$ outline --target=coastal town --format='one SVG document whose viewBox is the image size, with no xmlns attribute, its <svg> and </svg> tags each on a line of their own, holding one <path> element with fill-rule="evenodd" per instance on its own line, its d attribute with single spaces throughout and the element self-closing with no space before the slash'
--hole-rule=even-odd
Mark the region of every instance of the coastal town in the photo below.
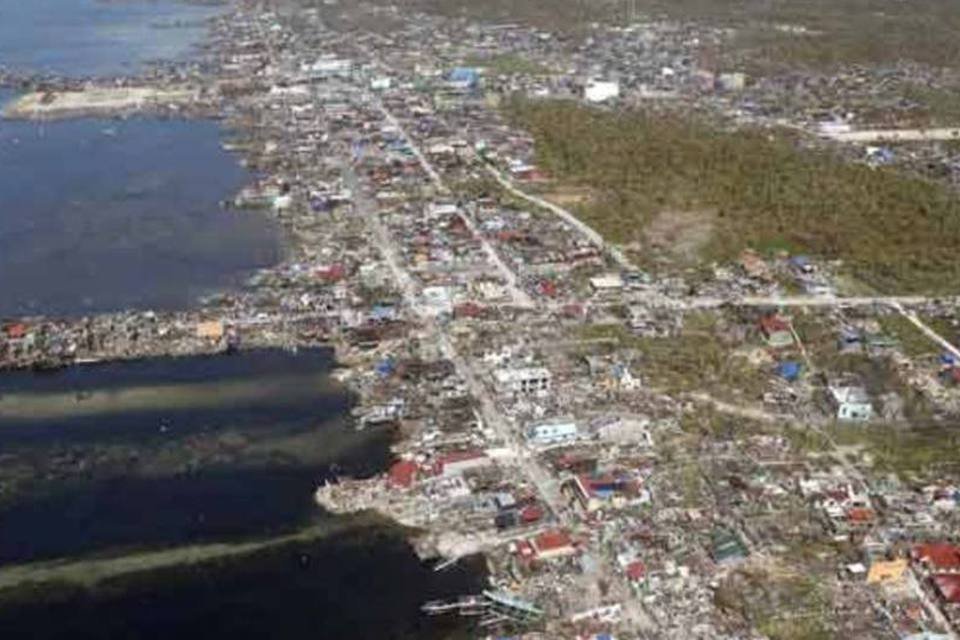
<svg viewBox="0 0 960 640">
<path fill-rule="evenodd" d="M 555 102 L 607 116 L 637 106 L 709 119 L 726 130 L 790 131 L 797 148 L 833 154 L 865 171 L 903 171 L 956 183 L 958 122 L 923 121 L 902 102 L 884 101 L 878 87 L 910 72 L 863 68 L 839 78 L 754 79 L 735 61 L 707 61 L 726 36 L 723 29 L 639 16 L 628 26 L 596 24 L 581 44 L 538 26 L 432 15 L 374 3 L 241 2 L 213 22 L 204 61 L 157 68 L 139 78 L 99 83 L 9 77 L 27 91 L 4 112 L 7 118 L 44 120 L 89 115 L 217 118 L 224 125 L 224 146 L 257 177 L 223 206 L 238 216 L 269 215 L 289 234 L 288 255 L 235 290 L 215 293 L 189 311 L 129 311 L 76 318 L 5 318 L 0 333 L 0 368 L 68 368 L 93 362 L 329 345 L 336 351 L 338 378 L 356 393 L 355 429 L 392 425 L 394 461 L 386 474 L 360 479 L 345 477 L 304 490 L 319 508 L 339 515 L 374 511 L 407 528 L 418 554 L 440 573 L 481 554 L 489 571 L 487 590 L 422 604 L 426 615 L 472 617 L 476 637 L 561 638 L 958 638 L 960 625 L 960 299 L 948 290 L 868 286 L 841 257 L 742 244 L 731 259 L 691 261 L 719 223 L 701 211 L 673 211 L 646 224 L 643 242 L 622 242 L 584 213 L 599 189 L 566 181 L 545 162 L 541 140 L 512 113 Z"/>
</svg>

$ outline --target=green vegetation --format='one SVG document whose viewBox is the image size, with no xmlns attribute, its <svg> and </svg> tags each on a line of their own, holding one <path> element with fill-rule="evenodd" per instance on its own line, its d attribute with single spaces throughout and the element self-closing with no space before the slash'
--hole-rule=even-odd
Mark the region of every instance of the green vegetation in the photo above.
<svg viewBox="0 0 960 640">
<path fill-rule="evenodd" d="M 759 393 L 767 377 L 766 372 L 736 355 L 719 340 L 715 329 L 716 317 L 710 314 L 688 316 L 682 334 L 674 338 L 651 338 L 634 336 L 622 324 L 587 325 L 579 330 L 581 339 L 605 338 L 615 340 L 619 347 L 638 350 L 644 375 L 651 386 L 672 393 L 699 391 L 716 394 L 720 397 L 731 398 L 743 393 Z"/>
<path fill-rule="evenodd" d="M 960 119 L 960 95 L 957 91 L 946 88 L 936 88 L 915 84 L 910 84 L 902 88 L 902 98 L 918 104 L 926 121 L 935 126 L 955 126 Z"/>
<path fill-rule="evenodd" d="M 563 102 L 535 102 L 516 100 L 508 107 L 514 121 L 535 135 L 539 163 L 562 180 L 594 189 L 599 196 L 577 213 L 614 243 L 645 243 L 645 228 L 659 213 L 714 209 L 712 238 L 700 251 L 705 260 L 730 260 L 746 247 L 788 246 L 828 258 L 843 258 L 855 275 L 885 293 L 953 291 L 960 269 L 960 199 L 943 185 L 888 170 L 850 164 L 828 154 L 799 149 L 789 141 L 761 131 L 724 131 L 696 119 L 638 111 L 615 114 Z"/>
<path fill-rule="evenodd" d="M 904 479 L 913 477 L 932 479 L 942 477 L 946 473 L 956 473 L 960 467 L 960 435 L 940 425 L 916 426 L 889 425 L 881 423 L 872 423 L 868 425 L 850 425 L 838 424 L 827 427 L 824 431 L 801 428 L 788 428 L 783 431 L 795 449 L 808 453 L 829 453 L 832 449 L 831 441 L 840 447 L 857 449 L 872 460 L 873 468 L 878 471 L 893 473 Z"/>
<path fill-rule="evenodd" d="M 541 28 L 567 33 L 575 33 L 594 22 L 614 22 L 622 15 L 625 4 L 622 0 L 505 0 L 401 0 L 382 0 L 382 4 L 394 4 L 437 15 L 495 22 L 519 22 Z"/>
<path fill-rule="evenodd" d="M 956 473 L 960 468 L 960 435 L 942 426 L 916 426 L 905 428 L 881 424 L 873 424 L 865 427 L 838 425 L 830 428 L 831 437 L 839 446 L 856 446 L 872 458 L 874 468 L 883 471 L 892 472 L 902 477 L 918 476 L 939 477 L 944 473 Z"/>
<path fill-rule="evenodd" d="M 769 570 L 757 569 L 743 569 L 732 574 L 722 582 L 715 595 L 715 603 L 720 609 L 740 616 L 754 625 L 763 634 L 773 640 L 816 640 L 834 637 L 828 627 L 829 595 L 823 585 L 823 581 L 805 569 L 792 571 L 779 567 L 773 567 Z"/>
<path fill-rule="evenodd" d="M 887 316 L 880 316 L 878 320 L 884 332 L 896 338 L 900 344 L 900 348 L 904 354 L 912 358 L 937 355 L 943 350 L 908 320 L 902 316 L 896 314 Z M 939 334 L 951 339 L 956 335 L 957 331 L 947 319 L 926 316 L 921 319 Z"/>
</svg>

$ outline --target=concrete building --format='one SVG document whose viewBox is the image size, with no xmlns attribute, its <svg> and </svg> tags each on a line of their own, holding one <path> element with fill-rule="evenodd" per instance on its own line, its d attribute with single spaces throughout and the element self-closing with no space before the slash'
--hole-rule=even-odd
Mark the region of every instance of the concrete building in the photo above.
<svg viewBox="0 0 960 640">
<path fill-rule="evenodd" d="M 514 394 L 525 395 L 534 395 L 547 392 L 551 388 L 552 376 L 548 370 L 542 367 L 528 367 L 526 368 L 509 368 L 499 369 L 494 372 L 494 379 L 497 392 L 504 395 Z"/>
<path fill-rule="evenodd" d="M 841 421 L 868 421 L 872 419 L 874 411 L 867 392 L 863 387 L 855 386 L 830 387 L 830 396 L 836 409 L 836 418 Z"/>
<path fill-rule="evenodd" d="M 584 89 L 584 97 L 586 101 L 596 103 L 604 102 L 619 97 L 620 91 L 619 83 L 611 81 L 601 81 L 591 80 L 586 85 Z"/>
<path fill-rule="evenodd" d="M 572 442 L 576 440 L 579 434 L 578 428 L 575 422 L 569 421 L 557 421 L 532 425 L 527 428 L 526 433 L 527 440 L 533 444 L 542 446 L 566 443 Z"/>
</svg>

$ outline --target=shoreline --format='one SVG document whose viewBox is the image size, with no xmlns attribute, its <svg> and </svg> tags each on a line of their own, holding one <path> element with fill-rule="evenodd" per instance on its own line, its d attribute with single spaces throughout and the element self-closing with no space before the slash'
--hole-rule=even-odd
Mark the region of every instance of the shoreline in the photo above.
<svg viewBox="0 0 960 640">
<path fill-rule="evenodd" d="M 127 86 L 123 87 L 97 87 L 88 89 L 59 91 L 53 90 L 29 92 L 15 97 L 3 107 L 2 118 L 9 120 L 26 120 L 31 121 L 72 119 L 90 117 L 120 117 L 168 112 L 176 113 L 185 108 L 197 109 L 210 107 L 201 103 L 201 89 L 192 87 L 166 87 Z"/>
<path fill-rule="evenodd" d="M 137 309 L 64 317 L 37 315 L 0 318 L 0 374 L 6 371 L 45 370 L 83 365 L 168 357 L 223 356 L 234 352 L 276 348 L 291 350 L 327 347 L 333 351 L 333 376 L 344 380 L 345 389 L 357 400 L 356 409 L 364 411 L 364 390 L 350 382 L 356 362 L 368 360 L 347 331 L 340 329 L 340 313 L 306 309 L 294 314 L 248 298 L 263 293 L 271 296 L 275 287 L 246 283 L 220 290 L 196 302 L 195 308 L 173 311 Z M 230 131 L 232 139 L 250 137 L 257 129 L 238 121 L 228 94 L 232 81 L 217 71 L 206 70 L 189 85 L 167 85 L 167 78 L 140 74 L 122 79 L 126 86 L 116 86 L 117 79 L 52 79 L 50 90 L 29 90 L 36 85 L 38 76 L 5 71 L 6 84 L 13 92 L 13 98 L 4 105 L 3 119 L 53 121 L 94 117 L 104 119 L 162 115 L 190 119 L 212 119 L 220 122 L 223 136 Z M 297 221 L 286 218 L 285 211 L 276 206 L 258 214 L 270 216 L 287 232 L 281 263 L 257 270 L 251 280 L 281 280 L 309 246 L 303 239 L 295 240 L 290 231 Z M 271 202 L 280 197 L 262 186 L 276 180 L 264 166 L 263 150 L 232 143 L 228 151 L 236 155 L 242 165 L 255 164 L 266 177 L 244 185 L 236 196 L 237 202 Z M 232 20 L 240 7 L 231 3 L 222 15 L 207 20 L 208 34 L 199 45 L 207 55 L 224 56 L 230 47 L 215 34 L 219 26 Z M 387 333 L 398 333 L 404 323 L 388 322 L 383 327 Z M 172 66 L 190 65 L 196 61 L 190 57 Z M 21 87 L 15 89 L 11 77 Z"/>
</svg>

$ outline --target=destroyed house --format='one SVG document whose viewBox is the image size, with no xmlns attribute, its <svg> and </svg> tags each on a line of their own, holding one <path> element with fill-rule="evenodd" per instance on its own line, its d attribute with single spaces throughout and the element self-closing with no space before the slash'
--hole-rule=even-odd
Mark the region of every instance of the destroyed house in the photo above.
<svg viewBox="0 0 960 640">
<path fill-rule="evenodd" d="M 793 334 L 789 322 L 777 314 L 771 314 L 761 318 L 759 322 L 759 328 L 766 342 L 770 347 L 777 348 L 784 348 L 793 345 Z"/>
<path fill-rule="evenodd" d="M 932 583 L 938 597 L 944 604 L 960 605 L 960 575 L 950 574 L 935 575 L 932 579 Z"/>
<path fill-rule="evenodd" d="M 552 376 L 547 369 L 540 367 L 528 367 L 524 368 L 508 368 L 496 370 L 493 375 L 497 392 L 504 395 L 516 394 L 521 395 L 531 395 L 546 392 L 551 388 Z"/>
<path fill-rule="evenodd" d="M 857 422 L 870 421 L 873 417 L 873 407 L 866 389 L 859 386 L 843 386 L 841 387 L 830 387 L 829 392 L 831 400 L 836 410 L 836 417 L 838 421 Z"/>
<path fill-rule="evenodd" d="M 724 529 L 716 529 L 711 536 L 711 556 L 717 564 L 723 564 L 736 562 L 745 558 L 748 554 L 747 549 L 737 534 L 731 531 Z"/>
</svg>

